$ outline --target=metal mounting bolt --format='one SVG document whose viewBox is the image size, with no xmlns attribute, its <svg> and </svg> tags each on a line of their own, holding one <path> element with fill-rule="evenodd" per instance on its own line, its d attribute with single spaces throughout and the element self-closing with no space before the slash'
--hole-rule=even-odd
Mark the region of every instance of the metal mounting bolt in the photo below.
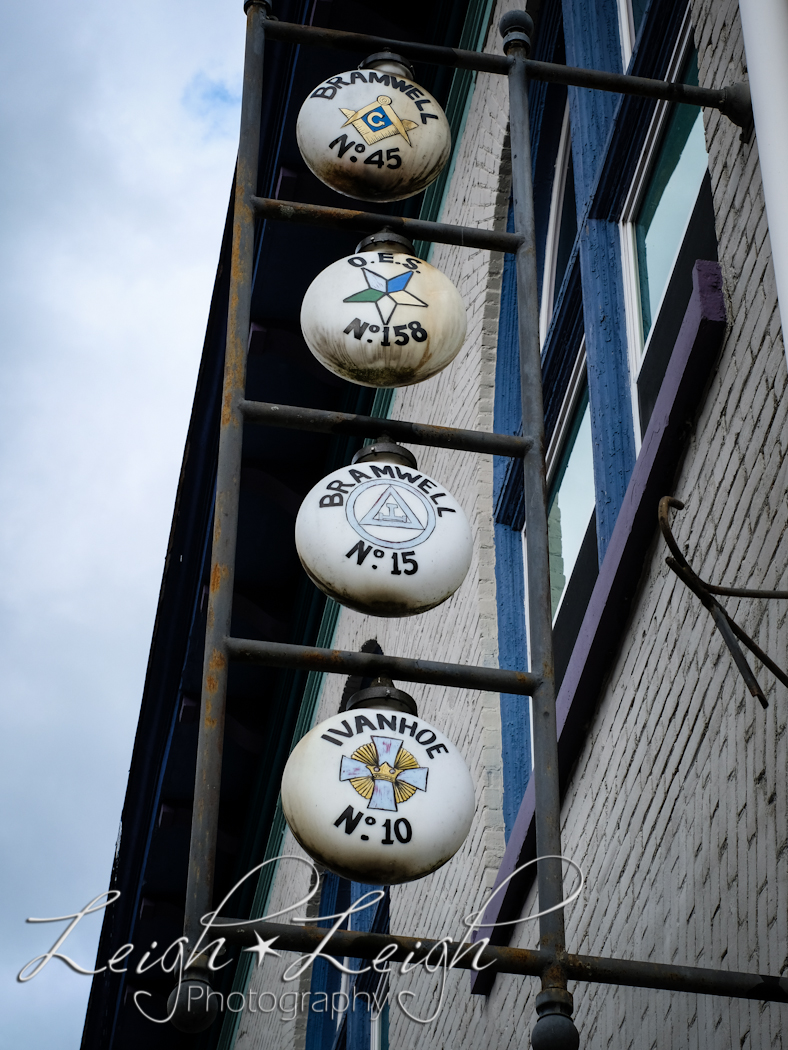
<svg viewBox="0 0 788 1050">
<path fill-rule="evenodd" d="M 390 439 L 384 432 L 374 443 L 363 447 L 352 457 L 352 464 L 372 462 L 382 456 L 394 458 L 405 465 L 417 470 L 417 462 L 415 456 L 407 449 Z"/>
<path fill-rule="evenodd" d="M 722 90 L 723 102 L 719 107 L 719 111 L 742 129 L 740 139 L 744 144 L 751 140 L 754 129 L 754 124 L 750 86 L 746 80 L 726 87 Z"/>
<path fill-rule="evenodd" d="M 525 10 L 512 10 L 503 15 L 499 23 L 499 31 L 504 39 L 503 48 L 507 55 L 510 49 L 517 47 L 523 48 L 527 57 L 530 53 L 531 47 L 531 36 L 534 30 L 534 24 L 532 19 Z"/>
<path fill-rule="evenodd" d="M 401 67 L 405 75 L 408 75 L 411 80 L 415 79 L 415 74 L 414 69 L 410 61 L 402 55 L 388 50 L 384 50 L 370 55 L 361 62 L 358 67 L 360 69 L 377 68 L 380 66 L 395 64 Z"/>
<path fill-rule="evenodd" d="M 348 711 L 358 708 L 373 707 L 383 707 L 416 716 L 418 712 L 416 703 L 412 696 L 395 687 L 391 678 L 386 676 L 378 676 L 369 687 L 356 692 L 348 701 L 346 707 Z"/>
<path fill-rule="evenodd" d="M 369 235 L 361 240 L 355 249 L 357 253 L 378 248 L 388 244 L 395 245 L 408 254 L 414 256 L 414 247 L 412 241 L 408 238 L 396 232 L 387 227 L 383 227 L 379 232 Z"/>
<path fill-rule="evenodd" d="M 538 1020 L 531 1034 L 531 1044 L 534 1050 L 579 1050 L 579 1034 L 572 1020 L 573 997 L 566 989 L 549 987 L 537 995 L 536 1004 Z"/>
</svg>

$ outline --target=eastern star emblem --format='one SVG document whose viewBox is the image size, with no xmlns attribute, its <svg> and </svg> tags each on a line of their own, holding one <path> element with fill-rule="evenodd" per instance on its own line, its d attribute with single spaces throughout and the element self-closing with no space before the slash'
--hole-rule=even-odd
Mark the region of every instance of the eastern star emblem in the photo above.
<svg viewBox="0 0 788 1050">
<path fill-rule="evenodd" d="M 413 275 L 412 271 L 392 277 L 388 279 L 364 267 L 362 271 L 367 283 L 367 288 L 344 299 L 344 303 L 370 302 L 375 304 L 383 324 L 388 324 L 398 305 L 406 305 L 426 308 L 428 304 L 405 289 Z"/>
<path fill-rule="evenodd" d="M 391 105 L 392 97 L 381 95 L 373 102 L 368 104 L 357 111 L 340 107 L 340 111 L 347 118 L 342 128 L 352 124 L 368 145 L 372 145 L 379 141 L 400 134 L 410 146 L 408 132 L 418 127 L 416 122 L 398 117 Z"/>
<path fill-rule="evenodd" d="M 426 791 L 428 774 L 428 768 L 419 767 L 417 761 L 402 745 L 402 740 L 372 735 L 371 742 L 363 745 L 348 758 L 342 755 L 339 781 L 348 781 L 361 796 L 369 800 L 368 808 L 396 812 L 399 804 L 409 799 L 417 790 Z"/>
</svg>

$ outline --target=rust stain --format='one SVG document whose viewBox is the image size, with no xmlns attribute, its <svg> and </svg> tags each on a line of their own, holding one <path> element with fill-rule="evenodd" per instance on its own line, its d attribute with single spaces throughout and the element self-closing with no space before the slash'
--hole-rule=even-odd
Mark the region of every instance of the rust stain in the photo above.
<svg viewBox="0 0 788 1050">
<path fill-rule="evenodd" d="M 220 563 L 216 563 L 211 570 L 210 585 L 210 593 L 212 594 L 218 591 L 223 581 L 229 577 L 229 567 Z"/>
<path fill-rule="evenodd" d="M 222 530 L 222 519 L 224 512 L 224 505 L 225 501 L 223 492 L 217 490 L 215 503 L 213 537 L 214 550 L 216 550 L 221 540 Z"/>
<path fill-rule="evenodd" d="M 217 676 L 209 673 L 206 677 L 205 681 L 206 687 L 206 691 L 211 694 L 215 694 L 217 692 L 219 683 Z"/>
<path fill-rule="evenodd" d="M 204 727 L 207 729 L 212 730 L 216 728 L 218 724 L 218 719 L 211 716 L 212 710 L 212 704 L 210 700 L 207 700 L 204 721 Z"/>
<path fill-rule="evenodd" d="M 237 345 L 244 339 L 233 331 L 229 339 L 225 364 L 225 370 L 221 420 L 222 427 L 227 427 L 231 425 L 238 427 L 241 422 L 240 414 L 234 411 L 235 399 L 243 395 L 245 380 L 245 356 Z"/>
<path fill-rule="evenodd" d="M 218 649 L 214 649 L 209 664 L 209 670 L 213 671 L 222 670 L 227 666 L 227 661 L 226 657 L 222 651 Z"/>
<path fill-rule="evenodd" d="M 221 428 L 240 427 L 242 420 L 235 408 L 236 399 L 244 393 L 246 363 L 246 345 L 248 341 L 248 328 L 240 316 L 241 312 L 240 292 L 242 287 L 247 284 L 250 276 L 250 257 L 252 245 L 249 231 L 252 215 L 250 210 L 240 198 L 236 203 L 232 248 L 229 322 L 226 347 L 221 418 Z"/>
</svg>

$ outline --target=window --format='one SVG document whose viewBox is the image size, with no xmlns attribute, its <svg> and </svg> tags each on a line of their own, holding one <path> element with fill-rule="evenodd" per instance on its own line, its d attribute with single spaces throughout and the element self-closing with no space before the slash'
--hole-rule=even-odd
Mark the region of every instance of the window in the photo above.
<svg viewBox="0 0 788 1050">
<path fill-rule="evenodd" d="M 591 418 L 586 372 L 585 345 L 583 341 L 574 364 L 558 418 L 552 432 L 546 455 L 548 502 L 548 535 L 556 685 L 560 686 L 598 574 L 598 560 Z"/>
<path fill-rule="evenodd" d="M 543 346 L 550 325 L 556 298 L 561 288 L 577 232 L 574 174 L 572 159 L 568 104 L 565 109 L 556 160 L 545 249 L 545 259 L 540 310 L 540 339 Z"/>
<path fill-rule="evenodd" d="M 693 106 L 660 104 L 655 111 L 636 173 L 623 210 L 621 232 L 633 414 L 638 448 L 647 427 L 692 288 L 692 269 L 697 259 L 718 259 L 702 112 Z M 698 84 L 697 53 L 692 46 L 690 21 L 685 19 L 668 78 Z"/>
<path fill-rule="evenodd" d="M 590 409 L 587 387 L 576 410 L 555 471 L 555 476 L 548 495 L 548 528 L 552 617 L 555 623 L 566 589 L 567 583 L 575 568 L 595 505 Z"/>
<path fill-rule="evenodd" d="M 620 37 L 621 41 L 622 61 L 624 70 L 628 67 L 637 37 L 642 24 L 648 0 L 618 0 Z"/>
<path fill-rule="evenodd" d="M 661 143 L 645 186 L 643 196 L 634 221 L 638 273 L 641 338 L 645 345 L 671 274 L 676 256 L 694 208 L 707 166 L 703 121 L 700 109 L 684 105 L 677 105 L 667 120 Z M 697 53 L 693 51 L 684 82 L 698 85 Z"/>
</svg>

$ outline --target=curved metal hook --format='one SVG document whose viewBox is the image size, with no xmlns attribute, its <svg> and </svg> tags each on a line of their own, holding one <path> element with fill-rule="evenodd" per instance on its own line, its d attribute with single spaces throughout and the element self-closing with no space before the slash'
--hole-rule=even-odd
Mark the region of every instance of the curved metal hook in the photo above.
<svg viewBox="0 0 788 1050">
<path fill-rule="evenodd" d="M 672 507 L 678 510 L 684 509 L 685 503 L 671 496 L 665 496 L 660 500 L 658 515 L 659 525 L 664 539 L 677 561 L 689 571 L 710 594 L 735 597 L 771 598 L 788 599 L 788 591 L 782 590 L 764 590 L 744 588 L 729 588 L 711 584 L 703 580 L 694 572 L 679 548 L 670 528 L 669 521 L 668 509 Z"/>
<path fill-rule="evenodd" d="M 756 697 L 764 708 L 768 707 L 768 702 L 752 671 L 738 642 L 742 642 L 782 683 L 788 687 L 788 676 L 742 629 L 712 595 L 724 595 L 737 597 L 788 598 L 788 591 L 762 591 L 747 589 L 718 587 L 707 583 L 696 574 L 679 547 L 670 527 L 669 514 L 670 507 L 679 510 L 684 509 L 684 503 L 672 496 L 665 496 L 659 501 L 658 518 L 660 530 L 671 554 L 665 561 L 671 569 L 688 588 L 696 595 L 711 614 L 751 694 Z"/>
</svg>

